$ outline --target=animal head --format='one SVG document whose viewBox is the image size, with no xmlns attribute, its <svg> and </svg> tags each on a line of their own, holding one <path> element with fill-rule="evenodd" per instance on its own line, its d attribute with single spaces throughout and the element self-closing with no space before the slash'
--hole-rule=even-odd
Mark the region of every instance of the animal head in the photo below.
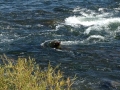
<svg viewBox="0 0 120 90">
<path fill-rule="evenodd" d="M 62 42 L 58 41 L 51 41 L 49 44 L 51 48 L 61 49 L 60 48 L 60 43 Z"/>
</svg>

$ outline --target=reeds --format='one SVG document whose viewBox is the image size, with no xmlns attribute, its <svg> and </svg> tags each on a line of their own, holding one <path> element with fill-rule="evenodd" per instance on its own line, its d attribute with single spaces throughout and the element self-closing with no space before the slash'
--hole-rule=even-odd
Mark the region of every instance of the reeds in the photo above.
<svg viewBox="0 0 120 90">
<path fill-rule="evenodd" d="M 58 65 L 56 68 L 53 68 L 50 64 L 50 62 L 47 69 L 42 70 L 38 64 L 36 64 L 35 59 L 28 58 L 30 59 L 22 58 L 18 58 L 18 60 L 16 60 L 16 62 L 12 60 L 7 58 L 8 57 L 2 57 L 2 62 L 4 63 L 0 64 L 0 90 L 71 90 L 71 87 L 74 81 L 74 79 L 70 79 L 69 76 L 66 80 L 65 77 L 64 78 L 63 74 L 60 70 L 56 70 L 57 67 L 58 69 Z"/>
</svg>

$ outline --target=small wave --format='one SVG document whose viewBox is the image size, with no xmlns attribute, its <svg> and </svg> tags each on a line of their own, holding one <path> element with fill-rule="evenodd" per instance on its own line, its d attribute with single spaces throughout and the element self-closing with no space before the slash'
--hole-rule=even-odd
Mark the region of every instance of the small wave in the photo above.
<svg viewBox="0 0 120 90">
<path fill-rule="evenodd" d="M 91 35 L 91 36 L 87 38 L 87 40 L 94 39 L 99 39 L 104 40 L 104 37 L 99 35 Z"/>
<path fill-rule="evenodd" d="M 80 43 L 80 41 L 61 41 L 61 44 L 64 45 L 75 45 Z"/>
<path fill-rule="evenodd" d="M 114 22 L 120 22 L 120 18 L 105 18 L 91 17 L 83 17 L 77 16 L 79 17 L 75 16 L 72 16 L 65 19 L 65 24 L 67 25 L 76 26 L 80 24 L 81 25 L 87 26 L 96 25 L 104 25 Z"/>
<path fill-rule="evenodd" d="M 13 41 L 14 39 L 13 38 L 9 38 L 7 35 L 1 34 L 0 35 L 0 43 L 6 43 L 7 42 L 8 43 Z"/>
<path fill-rule="evenodd" d="M 81 44 L 92 44 L 102 42 L 106 41 L 106 38 L 104 36 L 98 35 L 90 35 L 90 36 L 82 41 L 81 40 Z"/>
<path fill-rule="evenodd" d="M 83 41 L 86 40 L 84 41 L 88 40 L 87 41 L 89 40 L 90 42 L 92 41 L 96 41 L 94 42 L 99 41 L 105 41 L 103 40 L 108 41 L 115 39 L 116 35 L 118 36 L 116 37 L 119 37 L 117 33 L 118 32 L 120 31 L 120 18 L 118 17 L 111 18 L 113 17 L 108 18 L 104 18 L 89 16 L 91 17 L 76 16 L 71 16 L 65 19 L 65 25 L 67 25 L 71 26 L 75 28 L 78 28 L 77 31 L 79 28 L 80 32 L 81 30 L 83 31 L 82 34 L 83 35 L 86 37 Z M 84 30 L 80 27 L 81 24 L 84 28 L 85 26 Z M 84 35 L 88 35 L 87 37 Z M 73 29 L 75 30 L 77 29 Z"/>
</svg>

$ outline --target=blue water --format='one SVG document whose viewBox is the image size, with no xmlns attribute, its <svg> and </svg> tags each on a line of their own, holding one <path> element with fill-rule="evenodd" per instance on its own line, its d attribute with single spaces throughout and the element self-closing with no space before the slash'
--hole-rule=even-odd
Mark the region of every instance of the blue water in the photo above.
<svg viewBox="0 0 120 90">
<path fill-rule="evenodd" d="M 119 0 L 1 0 L 0 3 L 0 55 L 5 54 L 10 57 L 15 59 L 18 57 L 26 57 L 31 56 L 29 57 L 35 58 L 37 63 L 46 68 L 49 62 L 54 66 L 61 64 L 60 69 L 64 72 L 65 76 L 74 77 L 75 74 L 77 77 L 73 86 L 73 90 L 120 90 L 120 4 Z M 54 40 L 59 40 L 61 43 L 62 50 L 56 49 L 51 48 L 47 46 L 43 47 L 45 43 L 48 43 Z"/>
</svg>

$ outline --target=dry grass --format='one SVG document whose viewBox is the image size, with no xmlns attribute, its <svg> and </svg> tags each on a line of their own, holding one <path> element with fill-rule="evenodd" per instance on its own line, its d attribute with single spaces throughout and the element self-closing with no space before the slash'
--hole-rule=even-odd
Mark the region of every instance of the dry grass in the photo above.
<svg viewBox="0 0 120 90">
<path fill-rule="evenodd" d="M 36 63 L 34 59 L 28 58 L 30 59 L 22 58 L 18 58 L 17 63 L 13 62 L 13 60 L 9 59 L 5 56 L 3 57 L 2 55 L 1 59 L 2 57 L 3 64 L 0 64 L 0 90 L 71 90 L 71 87 L 74 81 L 74 79 L 70 79 L 69 76 L 66 80 L 63 75 L 63 74 L 60 70 L 56 70 L 57 66 L 56 68 L 51 67 L 51 65 L 49 64 L 47 69 L 45 70 L 41 70 L 40 66 L 37 64 Z"/>
</svg>

